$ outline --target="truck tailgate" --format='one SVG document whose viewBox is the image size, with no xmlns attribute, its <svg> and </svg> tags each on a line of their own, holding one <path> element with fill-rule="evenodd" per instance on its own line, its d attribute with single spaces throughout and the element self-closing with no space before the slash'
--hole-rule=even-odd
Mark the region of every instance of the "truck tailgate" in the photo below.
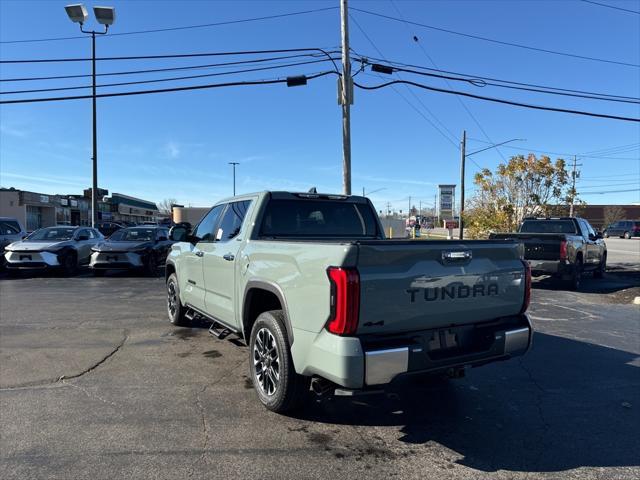
<svg viewBox="0 0 640 480">
<path fill-rule="evenodd" d="M 476 323 L 519 313 L 525 296 L 524 266 L 520 258 L 519 243 L 507 241 L 385 241 L 359 241 L 358 268 L 361 288 L 359 334 L 376 334 L 404 332 Z"/>
<path fill-rule="evenodd" d="M 566 234 L 524 233 L 508 233 L 504 234 L 491 234 L 490 239 L 513 239 L 524 243 L 524 258 L 528 260 L 558 260 L 560 257 L 560 243 L 566 239 Z"/>
</svg>

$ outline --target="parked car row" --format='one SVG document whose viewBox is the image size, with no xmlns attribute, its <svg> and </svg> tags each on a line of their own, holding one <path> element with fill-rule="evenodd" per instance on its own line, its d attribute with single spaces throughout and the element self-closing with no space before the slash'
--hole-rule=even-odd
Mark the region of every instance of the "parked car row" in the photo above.
<svg viewBox="0 0 640 480">
<path fill-rule="evenodd" d="M 99 230 L 90 227 L 68 226 L 59 226 L 42 228 L 26 236 L 18 234 L 15 241 L 4 246 L 4 267 L 12 273 L 28 270 L 57 270 L 66 275 L 74 275 L 81 266 L 88 266 L 96 276 L 102 276 L 108 270 L 134 269 L 155 275 L 164 263 L 172 242 L 168 239 L 169 233 L 168 228 L 151 225 L 120 228 L 107 239 Z M 0 228 L 4 228 L 4 223 L 0 223 Z"/>
</svg>

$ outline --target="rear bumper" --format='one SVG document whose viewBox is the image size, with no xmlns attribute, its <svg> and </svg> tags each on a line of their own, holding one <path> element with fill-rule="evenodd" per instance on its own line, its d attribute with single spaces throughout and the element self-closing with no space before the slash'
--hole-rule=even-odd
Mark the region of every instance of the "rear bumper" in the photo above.
<svg viewBox="0 0 640 480">
<path fill-rule="evenodd" d="M 308 376 L 317 375 L 349 389 L 357 389 L 388 384 L 406 375 L 421 374 L 434 374 L 458 368 L 473 367 L 526 354 L 531 345 L 533 330 L 529 317 L 523 314 L 480 324 L 413 332 L 385 337 L 340 337 L 324 331 L 318 334 L 295 329 L 295 339 L 292 350 L 297 373 Z"/>
<path fill-rule="evenodd" d="M 564 260 L 527 260 L 527 261 L 531 267 L 532 275 L 536 276 L 554 274 L 563 274 L 571 272 L 571 264 Z"/>
<path fill-rule="evenodd" d="M 140 254 L 129 252 L 93 252 L 91 256 L 90 265 L 89 265 L 91 269 L 101 270 L 122 269 L 142 268 L 144 265 L 143 259 Z"/>
<path fill-rule="evenodd" d="M 398 377 L 407 374 L 432 373 L 444 372 L 457 368 L 472 367 L 523 355 L 530 349 L 533 331 L 529 317 L 525 314 L 514 317 L 504 324 L 484 325 L 427 331 L 412 335 L 411 341 L 405 345 L 392 348 L 368 349 L 365 345 L 365 386 L 388 384 Z M 450 341 L 452 346 L 445 345 Z"/>
</svg>

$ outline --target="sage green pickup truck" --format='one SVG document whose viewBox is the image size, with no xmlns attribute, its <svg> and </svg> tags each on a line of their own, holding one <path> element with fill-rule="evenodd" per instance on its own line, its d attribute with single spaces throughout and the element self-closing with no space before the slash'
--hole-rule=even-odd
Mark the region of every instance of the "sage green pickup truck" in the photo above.
<svg viewBox="0 0 640 480">
<path fill-rule="evenodd" d="M 167 312 L 172 324 L 186 325 L 198 316 L 212 322 L 211 332 L 221 337 L 232 333 L 242 338 L 249 347 L 249 373 L 260 401 L 269 409 L 280 413 L 298 406 L 311 389 L 318 394 L 353 395 L 381 390 L 413 374 L 460 376 L 468 368 L 524 354 L 531 347 L 532 327 L 526 312 L 530 296 L 530 269 L 521 259 L 521 245 L 513 240 L 469 241 L 386 240 L 375 209 L 366 197 L 309 193 L 263 192 L 233 197 L 216 204 L 193 229 L 189 224 L 178 224 L 171 229 L 172 247 L 166 262 Z"/>
</svg>

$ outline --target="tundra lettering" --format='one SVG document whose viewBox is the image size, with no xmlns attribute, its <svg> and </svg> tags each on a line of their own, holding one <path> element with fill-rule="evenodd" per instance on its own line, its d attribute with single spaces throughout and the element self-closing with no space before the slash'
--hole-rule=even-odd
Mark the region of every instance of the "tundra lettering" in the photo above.
<svg viewBox="0 0 640 480">
<path fill-rule="evenodd" d="M 498 284 L 492 283 L 486 286 L 483 284 L 477 284 L 472 287 L 465 285 L 424 288 L 410 288 L 405 291 L 410 294 L 410 303 L 416 302 L 416 295 L 420 290 L 424 290 L 424 301 L 444 300 L 446 296 L 451 299 L 458 298 L 463 298 L 483 296 L 491 296 L 500 294 Z"/>
</svg>

